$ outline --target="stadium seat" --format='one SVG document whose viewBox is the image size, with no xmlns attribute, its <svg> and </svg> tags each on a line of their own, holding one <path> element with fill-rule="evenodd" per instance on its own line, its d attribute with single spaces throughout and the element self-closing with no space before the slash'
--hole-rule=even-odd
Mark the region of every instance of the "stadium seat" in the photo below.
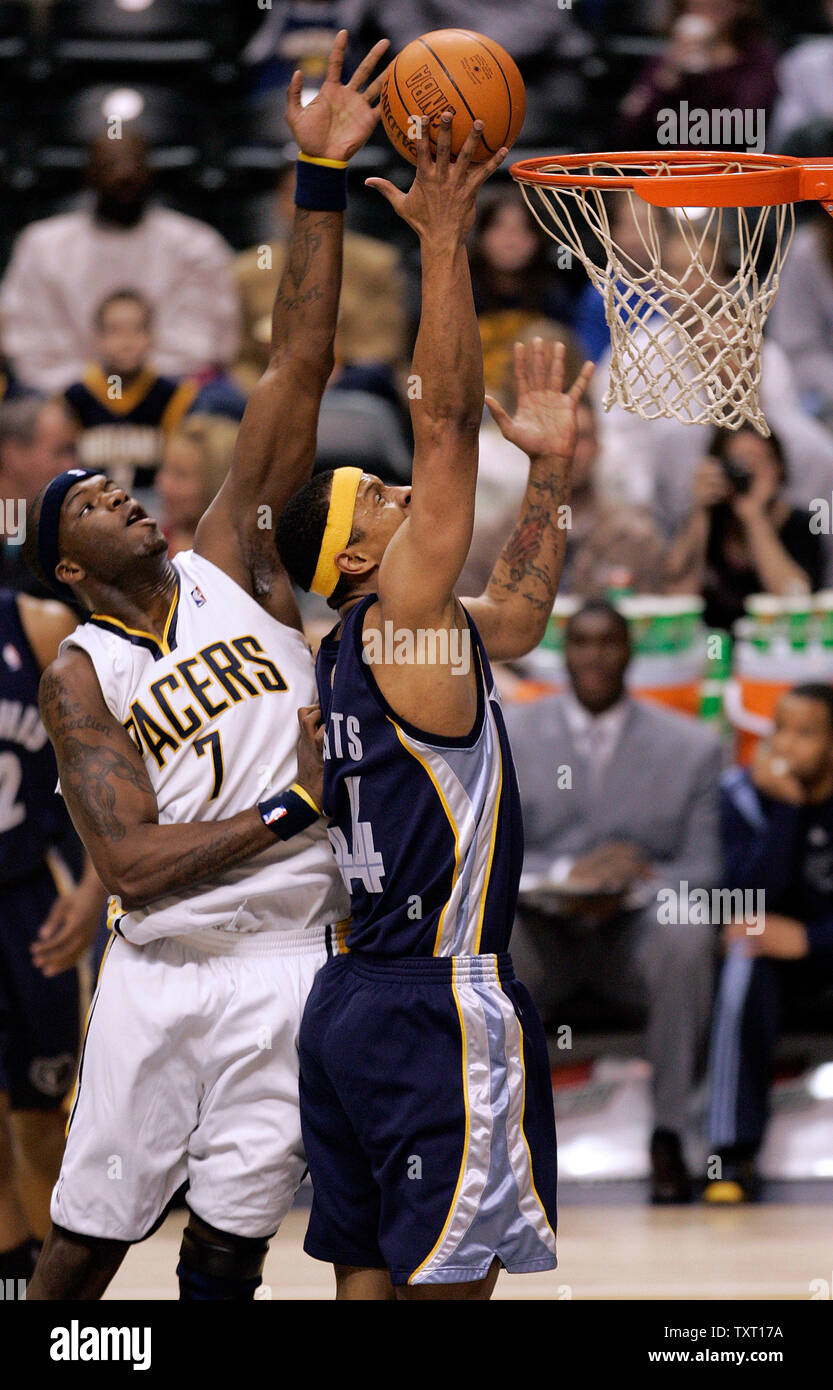
<svg viewBox="0 0 833 1390">
<path fill-rule="evenodd" d="M 161 180 L 179 177 L 197 168 L 202 152 L 196 141 L 203 133 L 205 124 L 200 109 L 194 106 L 193 100 L 172 87 L 133 85 L 123 87 L 102 84 L 75 92 L 67 97 L 56 96 L 45 102 L 41 110 L 40 137 L 34 161 L 40 179 L 57 190 L 78 182 L 86 164 L 88 147 L 95 137 L 106 131 L 109 116 L 122 116 L 122 130 L 136 130 L 145 136 L 152 150 L 151 161 Z"/>
<path fill-rule="evenodd" d="M 4 68 L 8 65 L 19 64 L 27 50 L 30 31 L 30 9 L 28 5 L 17 0 L 8 0 L 0 6 L 0 64 Z"/>
<path fill-rule="evenodd" d="M 379 397 L 366 392 L 329 390 L 324 395 L 319 419 L 316 468 L 323 470 L 361 461 L 361 467 L 380 476 L 385 481 L 404 483 L 410 482 L 411 459 L 393 406 Z"/>
<path fill-rule="evenodd" d="M 57 0 L 52 11 L 52 39 L 54 60 L 60 64 L 84 64 L 177 65 L 211 62 L 218 54 L 229 56 L 234 41 L 233 6 L 224 5 L 221 0 L 155 0 L 141 7 L 120 4 L 115 0 Z"/>
<path fill-rule="evenodd" d="M 276 170 L 286 147 L 292 147 L 292 134 L 286 121 L 283 95 L 272 90 L 231 103 L 221 128 L 212 122 L 213 159 L 230 190 L 251 193 L 273 186 Z"/>
</svg>

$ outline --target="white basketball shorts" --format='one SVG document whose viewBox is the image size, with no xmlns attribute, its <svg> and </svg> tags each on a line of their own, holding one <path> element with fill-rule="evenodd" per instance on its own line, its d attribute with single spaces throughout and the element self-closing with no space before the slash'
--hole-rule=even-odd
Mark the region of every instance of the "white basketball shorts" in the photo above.
<svg viewBox="0 0 833 1390">
<path fill-rule="evenodd" d="M 131 1242 L 149 1235 L 176 1190 L 187 1180 L 189 1208 L 220 1230 L 257 1239 L 275 1233 L 305 1173 L 298 1100 L 298 1038 L 301 1016 L 316 973 L 327 957 L 326 928 L 288 933 L 264 933 L 226 941 L 216 933 L 160 939 L 138 947 L 117 934 L 110 942 L 90 1009 L 60 1175 L 52 1195 L 52 1221 L 75 1233 Z"/>
</svg>

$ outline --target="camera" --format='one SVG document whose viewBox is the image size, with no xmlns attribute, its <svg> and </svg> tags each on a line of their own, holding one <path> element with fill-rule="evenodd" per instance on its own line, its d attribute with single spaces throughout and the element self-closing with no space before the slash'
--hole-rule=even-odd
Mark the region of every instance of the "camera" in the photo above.
<svg viewBox="0 0 833 1390">
<path fill-rule="evenodd" d="M 735 493 L 741 495 L 749 491 L 750 484 L 750 474 L 729 459 L 721 458 L 719 462 L 730 485 Z"/>
</svg>

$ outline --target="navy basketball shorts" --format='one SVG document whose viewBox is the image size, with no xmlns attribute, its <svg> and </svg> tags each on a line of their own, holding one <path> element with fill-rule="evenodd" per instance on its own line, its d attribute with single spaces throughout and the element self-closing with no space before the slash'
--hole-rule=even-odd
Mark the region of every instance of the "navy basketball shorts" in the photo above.
<svg viewBox="0 0 833 1390">
<path fill-rule="evenodd" d="M 474 1281 L 485 1277 L 495 1256 L 510 1273 L 540 1271 L 556 1267 L 556 1142 L 550 1073 L 544 1031 L 527 990 L 515 977 L 509 955 L 386 959 L 348 952 L 329 961 L 319 972 L 306 1007 L 299 1040 L 302 1134 L 315 1194 L 304 1249 L 312 1257 L 342 1265 L 388 1269 L 394 1285 Z"/>
<path fill-rule="evenodd" d="M 80 1031 L 78 974 L 74 968 L 47 979 L 33 963 L 30 948 L 57 895 L 56 882 L 46 866 L 17 883 L 0 886 L 0 1090 L 7 1090 L 12 1108 L 45 1110 L 58 1107 L 74 1081 Z"/>
</svg>

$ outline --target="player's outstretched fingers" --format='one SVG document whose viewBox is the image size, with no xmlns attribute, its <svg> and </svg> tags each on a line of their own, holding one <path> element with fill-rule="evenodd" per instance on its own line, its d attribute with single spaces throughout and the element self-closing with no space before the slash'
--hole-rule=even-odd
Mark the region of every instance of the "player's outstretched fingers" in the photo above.
<svg viewBox="0 0 833 1390">
<path fill-rule="evenodd" d="M 368 80 L 377 63 L 389 47 L 389 39 L 380 39 L 372 48 L 359 64 L 346 85 L 354 90 L 359 90 L 364 82 Z M 370 88 L 364 94 L 370 97 Z M 381 76 L 375 81 L 381 84 Z"/>
<path fill-rule="evenodd" d="M 302 70 L 298 69 L 293 74 L 287 90 L 286 112 L 288 117 L 293 117 L 302 111 L 301 95 L 303 80 Z"/>
<path fill-rule="evenodd" d="M 563 342 L 555 342 L 549 367 L 548 378 L 548 385 L 550 390 L 560 393 L 563 389 L 565 346 Z"/>
<path fill-rule="evenodd" d="M 451 148 L 451 129 L 453 114 L 450 110 L 446 110 L 441 113 L 436 143 L 436 167 L 438 174 L 447 175 L 450 166 Z"/>
<path fill-rule="evenodd" d="M 528 393 L 530 389 L 526 357 L 526 347 L 522 342 L 516 341 L 513 349 L 514 359 L 514 369 L 516 389 L 516 394 L 519 400 Z"/>
<path fill-rule="evenodd" d="M 483 121 L 478 119 L 473 124 L 456 157 L 455 168 L 457 177 L 460 181 L 467 176 L 471 163 L 473 155 L 479 141 L 484 125 Z"/>
<path fill-rule="evenodd" d="M 531 367 L 531 379 L 533 389 L 537 391 L 545 390 L 547 386 L 547 378 L 545 373 L 544 344 L 543 338 L 536 336 L 533 340 L 531 347 L 532 362 Z"/>
<path fill-rule="evenodd" d="M 578 403 L 585 392 L 595 371 L 595 364 L 591 361 L 586 361 L 582 367 L 573 385 L 568 393 L 569 397 L 574 404 Z"/>
<path fill-rule="evenodd" d="M 335 38 L 328 59 L 326 80 L 339 83 L 341 76 L 348 37 L 347 29 L 340 29 Z"/>
<path fill-rule="evenodd" d="M 417 168 L 417 174 L 423 178 L 427 177 L 433 169 L 433 162 L 431 154 L 430 129 L 431 122 L 423 117 L 418 116 L 414 119 L 416 128 L 414 141 L 416 150 Z"/>
<path fill-rule="evenodd" d="M 365 179 L 365 186 L 377 190 L 384 196 L 397 213 L 401 205 L 405 200 L 406 194 L 389 180 L 375 176 Z"/>
<path fill-rule="evenodd" d="M 393 67 L 393 61 L 391 61 L 382 71 L 365 89 L 363 94 L 371 106 L 375 103 L 380 96 L 382 88 Z"/>
<path fill-rule="evenodd" d="M 476 174 L 473 176 L 475 189 L 479 189 L 486 180 L 498 169 L 509 152 L 507 147 L 501 147 L 490 160 L 485 163 L 476 165 Z"/>
<path fill-rule="evenodd" d="M 508 414 L 504 408 L 496 398 L 486 393 L 484 400 L 492 417 L 503 433 L 504 427 L 511 425 L 511 420 Z"/>
</svg>

